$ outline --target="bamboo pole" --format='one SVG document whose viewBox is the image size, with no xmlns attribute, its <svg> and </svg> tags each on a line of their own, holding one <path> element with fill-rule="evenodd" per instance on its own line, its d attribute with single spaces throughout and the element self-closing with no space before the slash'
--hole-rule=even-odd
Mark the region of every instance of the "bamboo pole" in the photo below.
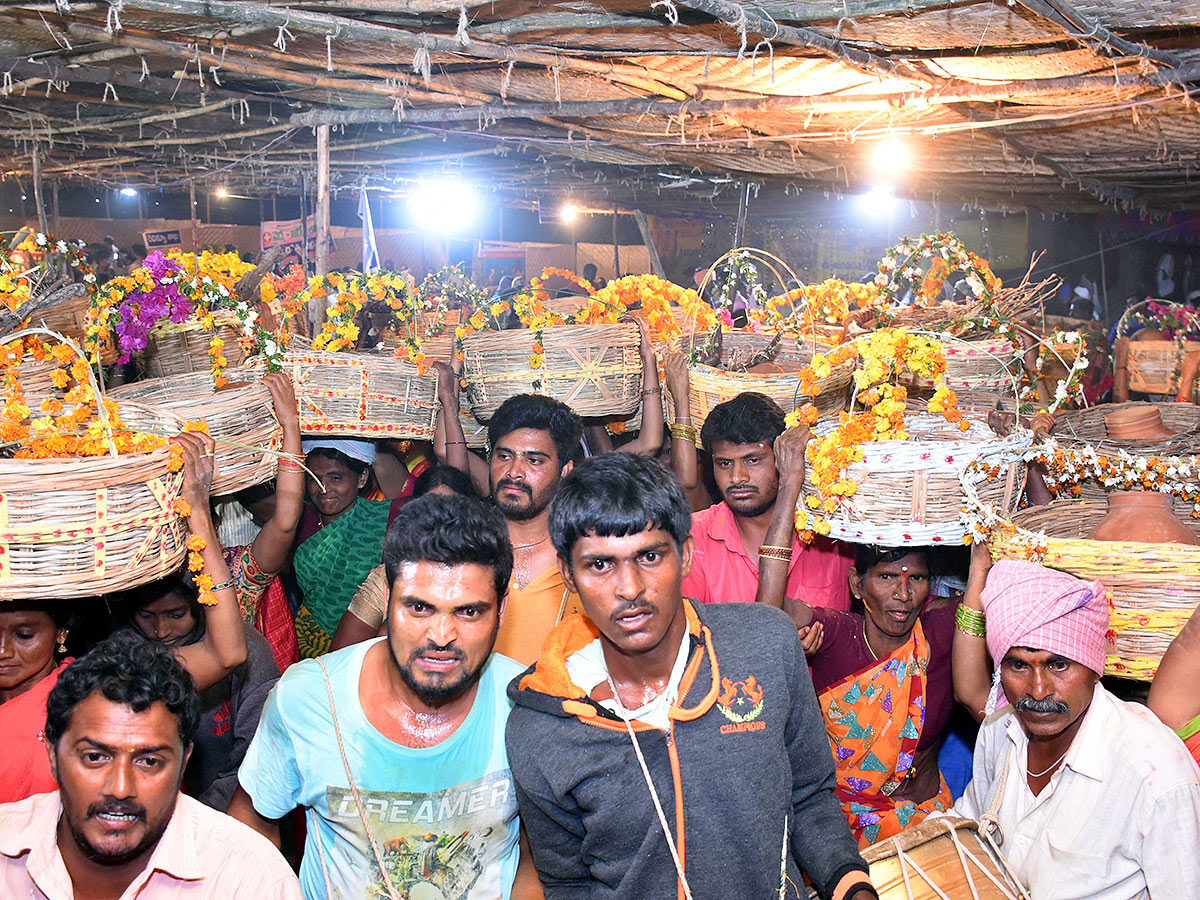
<svg viewBox="0 0 1200 900">
<path fill-rule="evenodd" d="M 660 278 L 666 278 L 665 270 L 653 239 L 652 233 L 645 215 L 641 210 L 634 209 L 632 214 L 641 234 L 644 243 L 648 251 L 652 272 Z"/>
<path fill-rule="evenodd" d="M 35 143 L 32 150 L 33 184 L 34 195 L 39 225 L 39 229 L 43 234 L 49 232 L 43 189 L 41 167 L 41 154 L 40 145 Z"/>
<path fill-rule="evenodd" d="M 51 182 L 52 212 L 52 218 L 55 234 L 61 234 L 61 226 L 59 200 L 59 182 L 56 180 Z"/>
<path fill-rule="evenodd" d="M 614 204 L 612 216 L 612 237 L 614 257 L 614 280 L 621 277 L 618 225 L 618 207 Z"/>
<path fill-rule="evenodd" d="M 193 178 L 189 183 L 189 217 L 191 225 L 193 252 L 198 252 L 199 248 L 199 232 L 196 214 L 196 203 L 195 182 Z"/>
<path fill-rule="evenodd" d="M 330 172 L 329 147 L 330 125 L 320 125 L 317 130 L 317 184 L 316 233 L 317 237 L 316 258 L 316 275 L 320 277 L 328 274 L 329 229 L 330 231 Z"/>
</svg>

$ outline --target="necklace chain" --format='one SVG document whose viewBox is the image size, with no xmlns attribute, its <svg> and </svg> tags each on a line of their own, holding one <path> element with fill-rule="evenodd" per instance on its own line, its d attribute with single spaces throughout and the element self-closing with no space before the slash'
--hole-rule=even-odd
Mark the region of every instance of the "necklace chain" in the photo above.
<svg viewBox="0 0 1200 900">
<path fill-rule="evenodd" d="M 512 546 L 514 551 L 515 551 L 540 545 L 550 538 L 548 534 L 540 540 L 534 542 Z"/>
<path fill-rule="evenodd" d="M 1046 769 L 1041 772 L 1035 773 L 1027 771 L 1027 776 L 1031 778 L 1040 778 L 1051 772 L 1059 766 L 1065 758 L 1068 751 L 1064 751 L 1062 755 L 1057 759 Z"/>
</svg>

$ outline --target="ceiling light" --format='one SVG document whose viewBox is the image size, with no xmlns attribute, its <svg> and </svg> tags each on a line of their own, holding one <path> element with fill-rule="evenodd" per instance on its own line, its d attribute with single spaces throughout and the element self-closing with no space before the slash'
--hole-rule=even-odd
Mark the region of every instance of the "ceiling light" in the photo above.
<svg viewBox="0 0 1200 900">
<path fill-rule="evenodd" d="M 574 222 L 578 216 L 580 211 L 578 206 L 574 203 L 568 202 L 563 205 L 560 211 L 560 217 L 563 222 L 569 224 Z"/>
<path fill-rule="evenodd" d="M 138 194 L 137 190 L 132 187 L 127 186 L 120 189 L 120 195 L 127 198 L 135 198 Z"/>
<path fill-rule="evenodd" d="M 911 154 L 907 145 L 893 136 L 889 136 L 875 145 L 872 156 L 874 168 L 878 171 L 884 173 L 889 172 L 893 173 L 907 170 L 911 162 Z"/>
</svg>

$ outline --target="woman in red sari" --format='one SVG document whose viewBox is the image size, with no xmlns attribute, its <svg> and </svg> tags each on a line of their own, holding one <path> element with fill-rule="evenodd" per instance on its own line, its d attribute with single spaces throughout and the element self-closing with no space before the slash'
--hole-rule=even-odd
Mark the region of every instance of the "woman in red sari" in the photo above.
<svg viewBox="0 0 1200 900">
<path fill-rule="evenodd" d="M 57 784 L 51 773 L 42 734 L 46 718 L 46 699 L 62 671 L 73 659 L 67 656 L 65 643 L 69 616 L 64 604 L 16 601 L 0 603 L 0 731 L 5 746 L 0 755 L 0 803 L 12 802 L 39 793 L 57 790 Z"/>
</svg>

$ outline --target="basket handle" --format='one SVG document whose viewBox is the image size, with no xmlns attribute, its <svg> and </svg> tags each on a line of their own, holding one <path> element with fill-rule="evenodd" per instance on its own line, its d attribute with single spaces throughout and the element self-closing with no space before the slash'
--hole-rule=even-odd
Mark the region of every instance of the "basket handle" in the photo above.
<svg viewBox="0 0 1200 900">
<path fill-rule="evenodd" d="M 2 340 L 6 343 L 28 336 L 48 336 L 70 347 L 87 368 L 89 385 L 92 390 L 97 411 L 97 416 L 104 430 L 111 456 L 115 458 L 119 455 L 112 435 L 112 428 L 103 402 L 104 396 L 100 383 L 96 379 L 86 355 L 75 342 L 59 333 L 45 327 L 29 327 L 7 335 Z"/>
</svg>

